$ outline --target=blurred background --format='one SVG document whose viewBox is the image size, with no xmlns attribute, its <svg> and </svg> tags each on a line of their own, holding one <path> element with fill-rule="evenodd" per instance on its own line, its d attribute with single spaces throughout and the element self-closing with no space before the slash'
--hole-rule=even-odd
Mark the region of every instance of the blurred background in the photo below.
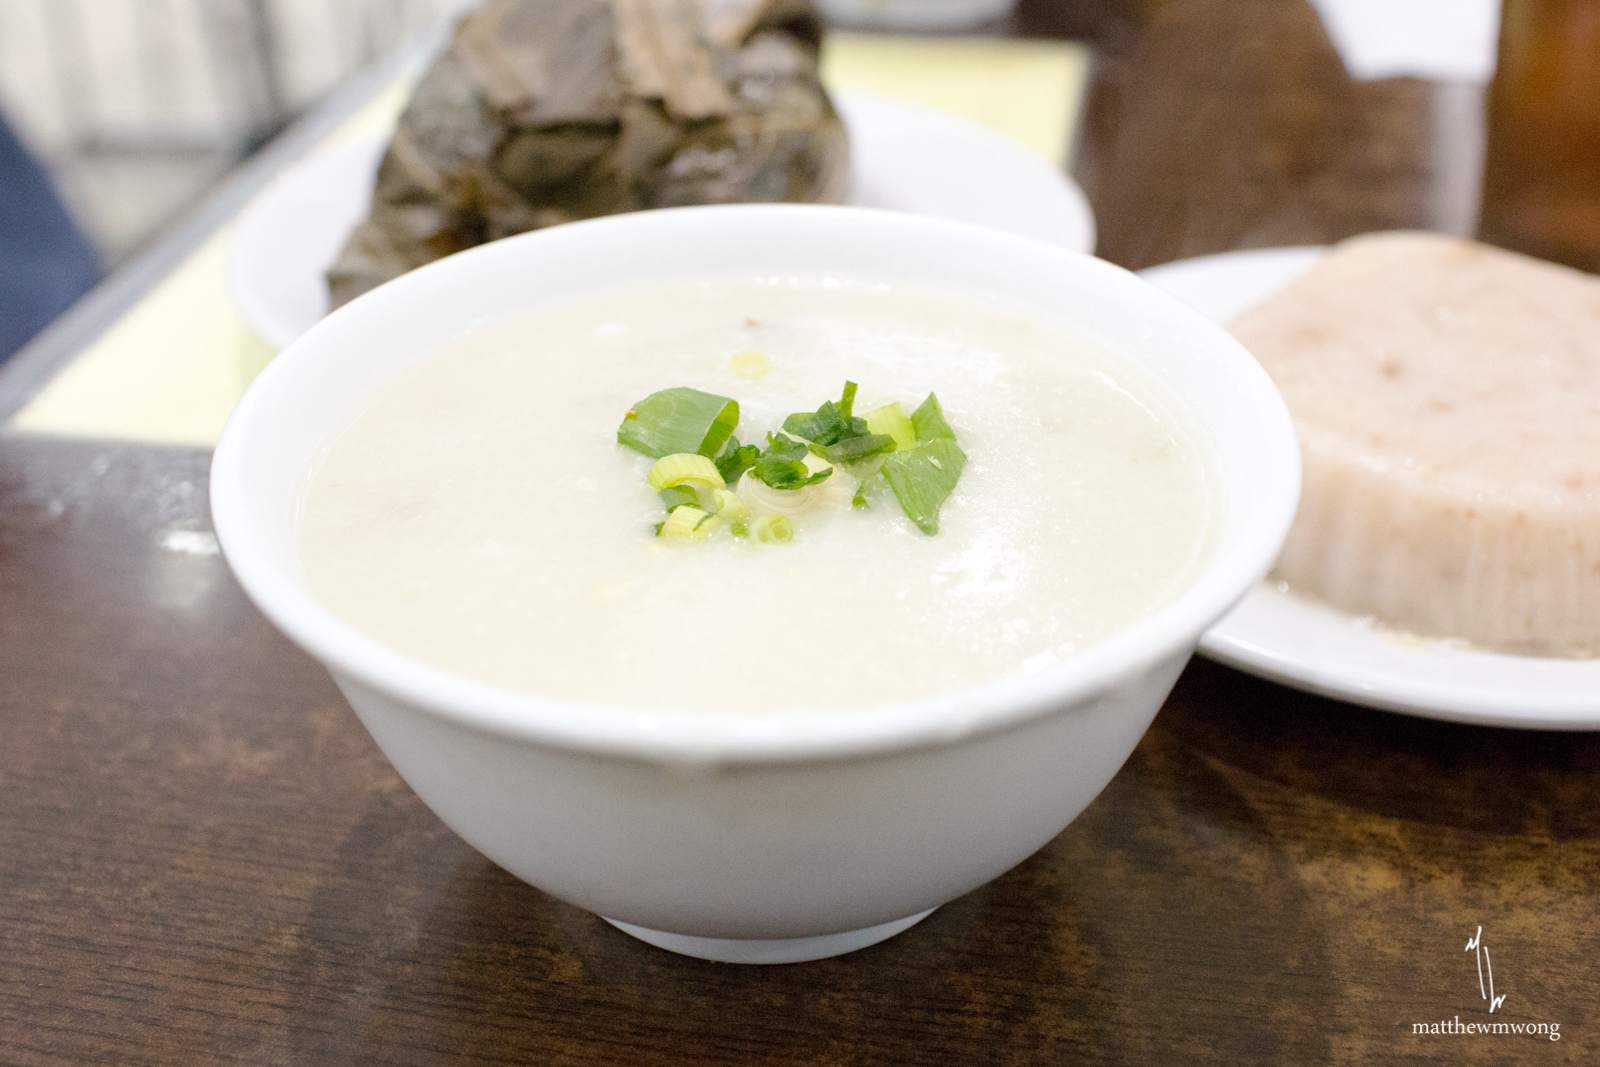
<svg viewBox="0 0 1600 1067">
<path fill-rule="evenodd" d="M 24 142 L 49 166 L 65 202 L 109 269 L 128 257 L 229 169 L 353 71 L 402 47 L 469 4 L 471 0 L 0 0 L 0 109 Z"/>
<path fill-rule="evenodd" d="M 1075 40 L 1094 52 L 1069 89 L 1050 90 L 1065 112 L 1071 171 L 1099 216 L 1097 254 L 1130 269 L 1228 249 L 1327 242 L 1379 228 L 1418 227 L 1469 236 L 1600 272 L 1600 0 L 816 0 L 837 27 L 922 31 L 968 27 L 986 35 Z M 46 168 L 106 273 L 171 228 L 223 175 L 352 74 L 420 40 L 477 0 L 0 0 L 0 112 Z M 897 84 L 943 85 L 945 53 L 901 54 L 888 44 L 874 58 Z M 994 84 L 1014 87 L 1027 60 L 994 55 Z M 28 279 L 36 270 L 18 259 L 11 274 Z M 1002 96 L 961 83 L 972 99 Z"/>
</svg>

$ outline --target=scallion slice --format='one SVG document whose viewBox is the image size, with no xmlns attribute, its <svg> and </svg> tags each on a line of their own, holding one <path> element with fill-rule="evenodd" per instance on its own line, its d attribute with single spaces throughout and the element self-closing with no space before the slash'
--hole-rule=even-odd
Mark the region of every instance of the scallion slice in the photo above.
<svg viewBox="0 0 1600 1067">
<path fill-rule="evenodd" d="M 951 435 L 922 442 L 912 449 L 894 452 L 884 462 L 881 471 L 907 516 L 926 534 L 936 534 L 939 529 L 938 518 L 941 507 L 955 487 L 967 459 Z"/>
<path fill-rule="evenodd" d="M 734 400 L 687 387 L 677 387 L 656 392 L 635 404 L 626 414 L 617 432 L 618 442 L 654 458 L 683 453 L 699 454 L 708 458 L 715 456 L 732 434 L 739 420 L 739 405 Z"/>
<path fill-rule="evenodd" d="M 911 418 L 917 442 L 921 443 L 939 439 L 955 440 L 955 434 L 945 419 L 941 406 L 935 394 L 931 393 L 912 415 Z"/>
<path fill-rule="evenodd" d="M 721 522 L 729 526 L 735 536 L 742 536 L 746 533 L 751 512 L 747 503 L 735 492 L 724 489 L 713 492 L 713 501 L 714 513 Z"/>
<path fill-rule="evenodd" d="M 659 490 L 685 484 L 708 489 L 724 488 L 726 484 L 713 461 L 701 455 L 689 453 L 679 453 L 660 458 L 648 472 L 647 479 L 652 488 Z"/>
<path fill-rule="evenodd" d="M 742 351 L 730 357 L 728 365 L 731 372 L 738 377 L 752 380 L 762 378 L 770 369 L 770 363 L 762 354 L 752 351 Z"/>
<path fill-rule="evenodd" d="M 768 514 L 757 517 L 751 525 L 750 531 L 760 543 L 786 543 L 792 540 L 794 535 L 793 522 L 788 517 L 774 514 Z"/>
<path fill-rule="evenodd" d="M 914 425 L 899 402 L 894 402 L 869 411 L 864 417 L 869 431 L 874 434 L 885 434 L 891 436 L 899 449 L 910 449 L 916 442 Z"/>
<path fill-rule="evenodd" d="M 710 536 L 719 524 L 715 517 L 697 507 L 683 506 L 673 510 L 658 531 L 658 536 L 682 540 L 698 540 Z"/>
</svg>

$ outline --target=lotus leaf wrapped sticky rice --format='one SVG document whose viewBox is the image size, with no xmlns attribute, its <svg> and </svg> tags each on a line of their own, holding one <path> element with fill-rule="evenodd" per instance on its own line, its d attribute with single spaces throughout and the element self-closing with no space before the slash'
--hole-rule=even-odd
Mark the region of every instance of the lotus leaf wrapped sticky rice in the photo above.
<svg viewBox="0 0 1600 1067">
<path fill-rule="evenodd" d="M 425 75 L 404 113 L 380 166 L 370 215 L 354 232 L 328 277 L 335 306 L 413 268 L 487 241 L 559 223 L 645 208 L 736 202 L 838 202 L 848 176 L 848 137 L 817 76 L 822 25 L 809 0 L 493 0 L 459 22 L 450 45 Z"/>
</svg>

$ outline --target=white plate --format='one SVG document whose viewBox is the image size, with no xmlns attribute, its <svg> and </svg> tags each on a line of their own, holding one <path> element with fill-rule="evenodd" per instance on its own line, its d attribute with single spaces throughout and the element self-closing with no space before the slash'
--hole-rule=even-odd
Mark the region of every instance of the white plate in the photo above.
<svg viewBox="0 0 1600 1067">
<path fill-rule="evenodd" d="M 958 116 L 888 98 L 856 93 L 836 93 L 833 98 L 852 137 L 851 203 L 983 224 L 1088 253 L 1094 246 L 1094 222 L 1086 199 L 1075 183 L 1004 135 Z M 229 250 L 228 286 L 241 316 L 265 341 L 282 350 L 329 311 L 324 276 L 354 227 L 367 213 L 382 141 L 370 139 L 339 146 L 314 155 L 288 171 L 258 197 L 241 216 Z"/>
<path fill-rule="evenodd" d="M 1246 671 L 1302 689 L 1366 705 L 1432 718 L 1477 724 L 1550 729 L 1600 729 L 1600 660 L 1558 660 L 1495 654 L 1387 632 L 1369 620 L 1297 598 L 1264 583 L 1202 637 L 1201 648 L 1206 655 Z M 1307 271 L 1327 253 L 1324 248 L 1285 248 L 1222 254 L 1176 262 L 1142 271 L 1144 277 L 1219 322 L 1226 322 Z"/>
</svg>

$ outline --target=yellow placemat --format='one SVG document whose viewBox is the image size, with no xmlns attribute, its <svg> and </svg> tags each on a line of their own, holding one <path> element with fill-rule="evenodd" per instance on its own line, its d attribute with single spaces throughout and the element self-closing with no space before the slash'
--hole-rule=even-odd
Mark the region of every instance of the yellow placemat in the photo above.
<svg viewBox="0 0 1600 1067">
<path fill-rule="evenodd" d="M 829 37 L 822 61 L 823 80 L 831 88 L 849 89 L 903 98 L 958 114 L 1005 132 L 1054 165 L 1065 166 L 1087 76 L 1089 55 L 1087 47 L 1068 42 L 973 38 L 900 37 L 859 34 L 835 34 Z"/>
<path fill-rule="evenodd" d="M 240 321 L 227 292 L 224 275 L 229 230 L 225 227 L 97 340 L 17 415 L 10 427 L 22 432 L 134 440 L 211 447 L 243 389 L 274 353 Z M 833 34 L 825 51 L 822 70 L 828 87 L 880 93 L 951 111 L 1001 130 L 1050 162 L 1065 165 L 1088 67 L 1088 52 L 1082 45 L 1060 42 Z M 407 85 L 397 85 L 372 101 L 318 149 L 391 128 L 408 95 Z"/>
</svg>

